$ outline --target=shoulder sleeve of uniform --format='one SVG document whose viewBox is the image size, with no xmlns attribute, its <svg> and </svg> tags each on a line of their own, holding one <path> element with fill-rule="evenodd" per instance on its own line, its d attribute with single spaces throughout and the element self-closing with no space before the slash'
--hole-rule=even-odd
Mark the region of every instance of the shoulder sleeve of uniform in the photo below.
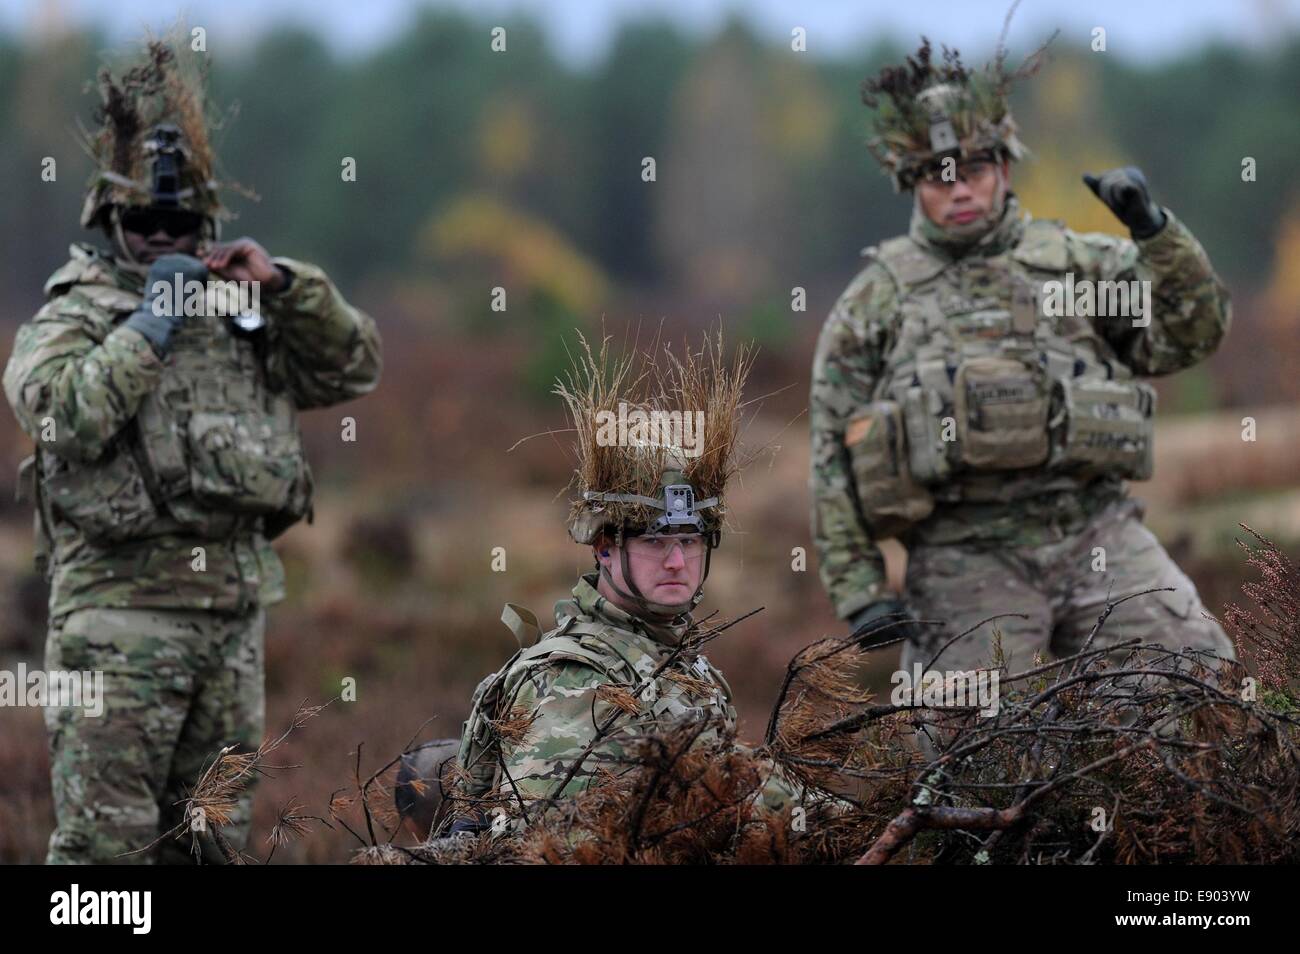
<svg viewBox="0 0 1300 954">
<path fill-rule="evenodd" d="M 1098 232 L 1081 233 L 1065 228 L 1063 234 L 1066 243 L 1067 257 L 1066 269 L 1078 272 L 1077 278 L 1087 278 L 1098 281 L 1126 279 L 1132 276 L 1137 263 L 1139 251 L 1137 244 L 1130 239 L 1122 236 Z"/>
<path fill-rule="evenodd" d="M 810 452 L 811 531 L 819 559 L 819 573 L 838 615 L 845 618 L 884 594 L 884 558 L 868 533 L 857 500 L 844 438 L 846 423 L 853 413 L 871 401 L 897 330 L 899 282 L 881 260 L 874 259 L 852 281 L 831 310 L 818 339 L 812 369 L 809 406 Z"/>
<path fill-rule="evenodd" d="M 520 663 L 516 673 L 518 680 L 503 715 L 510 724 L 500 731 L 502 763 L 512 785 L 526 798 L 550 797 L 567 776 L 575 763 L 581 763 L 560 795 L 573 795 L 590 785 L 601 767 L 612 769 L 624 760 L 624 749 L 618 733 L 608 733 L 588 753 L 587 749 L 615 708 L 610 700 L 602 697 L 601 687 L 611 681 L 607 675 L 585 660 L 569 658 L 558 653 Z"/>
<path fill-rule="evenodd" d="M 1208 357 L 1220 345 L 1231 323 L 1231 297 L 1212 267 L 1207 254 L 1186 225 L 1166 208 L 1167 223 L 1156 235 L 1137 241 L 1094 233 L 1074 236 L 1081 270 L 1097 280 L 1141 282 L 1150 287 L 1150 313 L 1134 322 L 1093 319 L 1100 333 L 1109 339 L 1120 358 L 1137 374 L 1155 376 L 1182 370 Z"/>
<path fill-rule="evenodd" d="M 819 355 L 828 354 L 837 349 L 826 347 L 838 341 L 857 352 L 864 346 L 878 349 L 883 347 L 893 327 L 900 290 L 899 280 L 882 260 L 872 259 L 853 278 L 833 306 L 823 326 L 822 339 L 819 343 Z"/>
<path fill-rule="evenodd" d="M 546 636 L 520 654 L 519 664 L 532 666 L 561 661 L 572 664 L 584 665 L 606 674 L 621 665 L 621 660 L 607 653 L 603 653 L 582 643 L 578 638 L 563 633 L 557 630 Z"/>
<path fill-rule="evenodd" d="M 44 305 L 34 318 L 19 328 L 4 376 L 4 390 L 25 432 L 55 454 L 82 459 L 94 459 L 135 413 L 141 400 L 156 385 L 164 366 L 144 337 L 129 327 L 115 326 L 114 315 L 102 301 L 92 301 L 97 289 L 75 286 Z"/>
<path fill-rule="evenodd" d="M 54 298 L 69 290 L 72 286 L 94 280 L 97 258 L 97 254 L 91 246 L 75 243 L 69 247 L 70 260 L 57 269 L 47 280 L 44 287 L 44 292 L 47 298 Z"/>
<path fill-rule="evenodd" d="M 293 275 L 289 285 L 282 293 L 264 296 L 262 306 L 274 322 L 279 344 L 274 358 L 282 367 L 283 374 L 299 408 L 328 406 L 369 393 L 378 383 L 382 366 L 380 338 L 374 318 L 349 304 L 320 267 L 288 258 L 275 258 L 272 262 Z"/>
<path fill-rule="evenodd" d="M 1014 259 L 1035 268 L 1058 273 L 1069 270 L 1071 261 L 1070 231 L 1060 220 L 1034 219 L 1027 223 L 1021 238 L 1011 255 Z"/>
</svg>

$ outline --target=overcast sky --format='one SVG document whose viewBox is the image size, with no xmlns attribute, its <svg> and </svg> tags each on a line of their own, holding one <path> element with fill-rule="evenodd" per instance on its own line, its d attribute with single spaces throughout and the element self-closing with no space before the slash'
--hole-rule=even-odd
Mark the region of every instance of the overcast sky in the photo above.
<svg viewBox="0 0 1300 954">
<path fill-rule="evenodd" d="M 658 13 L 694 31 L 710 31 L 735 10 L 770 37 L 787 37 L 793 25 L 807 29 L 809 52 L 841 53 L 858 49 L 884 33 L 912 42 L 921 34 L 974 55 L 986 53 L 995 43 L 1009 0 L 802 0 L 793 3 L 768 0 L 479 0 L 428 3 L 417 0 L 190 0 L 183 4 L 153 0 L 0 0 L 0 28 L 25 33 L 45 22 L 99 23 L 123 40 L 137 35 L 143 26 L 162 27 L 184 10 L 191 25 L 204 25 L 215 42 L 238 42 L 253 38 L 280 20 L 313 26 L 342 52 L 366 52 L 401 31 L 416 6 L 453 7 L 486 15 L 516 11 L 530 11 L 544 24 L 554 48 L 575 65 L 599 59 L 620 22 Z M 1300 0 L 1023 0 L 1011 31 L 1011 47 L 1022 50 L 1036 44 L 1059 26 L 1063 41 L 1085 43 L 1096 25 L 1107 28 L 1108 51 L 1127 57 L 1167 57 L 1214 40 L 1261 47 L 1300 29 Z"/>
</svg>

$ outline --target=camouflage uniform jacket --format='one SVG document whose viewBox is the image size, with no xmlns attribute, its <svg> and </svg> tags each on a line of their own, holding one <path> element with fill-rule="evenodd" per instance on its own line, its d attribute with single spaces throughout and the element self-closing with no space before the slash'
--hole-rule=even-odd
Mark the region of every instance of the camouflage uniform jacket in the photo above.
<svg viewBox="0 0 1300 954">
<path fill-rule="evenodd" d="M 70 260 L 46 283 L 47 304 L 19 330 L 4 377 L 5 392 L 23 429 L 38 444 L 35 465 L 19 479 L 37 499 L 39 557 L 47 550 L 53 618 L 87 606 L 243 611 L 284 598 L 283 568 L 267 540 L 283 527 L 270 527 L 265 516 L 224 512 L 199 495 L 198 477 L 192 482 L 186 458 L 199 451 L 194 430 L 174 433 L 179 482 L 163 506 L 142 460 L 139 416 L 152 409 L 164 427 L 175 427 L 164 410 L 176 394 L 196 395 L 215 411 L 229 401 L 253 409 L 256 427 L 248 427 L 249 416 L 228 415 L 226 434 L 214 430 L 217 445 L 279 441 L 279 461 L 292 469 L 300 506 L 294 517 L 309 513 L 311 473 L 303 456 L 294 410 L 331 405 L 370 392 L 377 383 L 381 366 L 379 336 L 373 319 L 348 304 L 318 267 L 288 259 L 273 260 L 292 276 L 282 292 L 260 296 L 267 327 L 256 339 L 234 335 L 224 319 L 191 319 L 177 329 L 171 354 L 161 360 L 143 336 L 122 324 L 140 302 L 144 280 L 88 245 L 73 245 Z M 64 489 L 95 486 L 99 500 Z M 215 446 L 213 470 L 222 470 L 222 446 Z M 272 407 L 280 430 L 263 426 Z M 236 470 L 227 480 L 236 486 L 246 474 Z M 112 534 L 85 529 L 107 525 Z M 77 480 L 94 470 L 95 481 Z"/>
<path fill-rule="evenodd" d="M 842 619 L 886 595 L 883 559 L 876 540 L 894 533 L 873 533 L 864 513 L 851 455 L 846 451 L 846 426 L 866 403 L 927 389 L 948 396 L 932 415 L 952 415 L 954 365 L 981 348 L 1004 345 L 1015 322 L 1017 289 L 1036 298 L 1052 280 L 1150 281 L 1151 313 L 1145 328 L 1110 316 L 1048 317 L 1040 305 L 1026 309 L 1029 351 L 1050 372 L 1057 391 L 1080 379 L 1092 388 L 1144 395 L 1146 416 L 1154 412 L 1154 391 L 1134 377 L 1165 375 L 1196 364 L 1215 350 L 1231 322 L 1230 298 L 1192 232 L 1167 209 L 1168 223 L 1154 236 L 1136 241 L 1099 233 L 1077 234 L 1060 223 L 1023 216 L 1012 194 L 1001 222 L 971 247 L 944 246 L 918 206 L 908 234 L 863 251 L 870 260 L 839 298 L 823 327 L 815 354 L 810 399 L 812 528 L 823 584 Z M 1005 541 L 1034 546 L 1048 533 L 1081 526 L 1103 507 L 1125 494 L 1122 476 L 1143 480 L 1146 476 L 1052 467 L 1060 448 L 1054 442 L 1050 464 L 987 473 L 955 472 L 930 484 L 934 506 L 897 535 L 905 545 Z M 1103 435 L 1116 408 L 1097 405 L 1096 432 Z M 1149 433 L 1141 440 L 1149 467 Z M 913 441 L 912 420 L 900 429 Z M 1052 403 L 1052 427 L 1062 418 Z"/>
<path fill-rule="evenodd" d="M 627 754 L 638 735 L 666 728 L 684 719 L 716 716 L 727 730 L 734 729 L 737 719 L 730 690 L 721 673 L 702 655 L 684 652 L 664 666 L 689 626 L 657 626 L 630 615 L 608 602 L 596 589 L 597 575 L 585 574 L 574 588 L 572 598 L 555 604 L 556 627 L 531 646 L 524 647 L 499 672 L 486 678 L 475 692 L 469 717 L 464 724 L 459 759 L 468 779 L 465 794 L 481 797 L 492 791 L 510 797 L 515 789 L 525 799 L 551 797 L 616 707 L 608 690 L 616 687 L 632 693 L 637 711 L 622 713 L 559 794 L 572 795 L 587 789 L 602 771 L 620 774 L 629 768 Z M 765 806 L 778 811 L 797 800 L 796 787 L 777 771 L 768 775 L 758 795 Z M 521 737 L 513 741 L 499 736 L 493 724 L 521 718 L 532 720 Z M 715 739 L 718 733 L 710 727 L 699 740 Z"/>
</svg>

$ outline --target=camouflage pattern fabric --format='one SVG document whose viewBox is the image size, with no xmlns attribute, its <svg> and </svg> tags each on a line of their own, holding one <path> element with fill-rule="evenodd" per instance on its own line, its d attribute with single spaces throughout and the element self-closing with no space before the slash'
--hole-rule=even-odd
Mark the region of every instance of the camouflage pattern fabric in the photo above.
<svg viewBox="0 0 1300 954">
<path fill-rule="evenodd" d="M 1049 530 L 1047 538 L 1026 544 L 969 542 L 943 545 L 917 544 L 910 548 L 904 596 L 909 609 L 917 619 L 942 621 L 942 626 L 925 626 L 921 640 L 905 643 L 899 668 L 907 670 L 936 658 L 935 670 L 967 670 L 991 667 L 995 628 L 999 632 L 1002 654 L 1011 672 L 1032 667 L 1036 656 L 1061 658 L 1080 651 L 1109 601 L 1157 588 L 1171 590 L 1138 596 L 1115 608 L 1091 646 L 1101 649 L 1134 638 L 1172 648 L 1212 652 L 1225 659 L 1235 659 L 1233 645 L 1217 621 L 1208 618 L 1195 588 L 1141 521 L 1140 503 L 1127 498 L 1106 507 L 1078 531 Z M 983 619 L 1001 612 L 1023 613 L 1028 618 L 1006 617 L 975 628 Z M 948 641 L 968 630 L 974 631 L 944 648 Z"/>
<path fill-rule="evenodd" d="M 1171 212 L 1161 232 L 1137 242 L 1108 235 L 1075 233 L 1059 223 L 1022 216 L 1015 195 L 1009 195 L 1001 222 L 975 243 L 950 244 L 916 207 L 909 234 L 865 251 L 872 261 L 852 280 L 827 319 L 816 348 L 810 399 L 812 529 L 822 580 L 838 615 L 843 618 L 888 595 L 878 538 L 865 519 L 846 442 L 846 424 L 867 403 L 927 388 L 947 395 L 943 413 L 951 414 L 952 374 L 963 356 L 996 345 L 1014 319 L 1016 290 L 1036 289 L 1071 272 L 1075 281 L 1150 280 L 1153 310 L 1146 328 L 1112 317 L 1046 317 L 1040 298 L 1031 317 L 1034 343 L 1054 382 L 1109 382 L 1171 373 L 1201 361 L 1217 347 L 1231 322 L 1230 299 L 1193 234 Z M 1007 547 L 1032 547 L 1049 542 L 1058 532 L 1077 533 L 1102 510 L 1125 496 L 1124 481 L 1114 473 L 1067 471 L 1048 463 L 984 474 L 966 468 L 928 484 L 934 510 L 897 535 L 904 545 L 1002 544 Z M 990 613 L 1017 608 L 998 604 Z"/>
<path fill-rule="evenodd" d="M 232 741 L 255 748 L 262 734 L 262 608 L 284 598 L 284 571 L 267 539 L 308 510 L 312 478 L 298 436 L 295 409 L 330 405 L 372 391 L 381 370 L 378 332 L 372 319 L 348 304 L 318 267 L 288 259 L 274 259 L 292 278 L 282 293 L 261 296 L 267 326 L 261 341 L 234 335 L 223 317 L 195 317 L 182 324 L 167 360 L 161 360 L 142 335 L 121 323 L 141 302 L 142 278 L 89 246 L 75 245 L 70 260 L 46 283 L 47 304 L 20 329 L 4 377 L 5 392 L 22 428 L 37 444 L 33 486 L 38 518 L 38 557 L 44 550 L 51 584 L 47 669 L 103 670 L 110 706 L 101 719 L 76 711 L 48 710 L 57 829 L 51 840 L 49 861 L 106 861 L 147 844 L 178 820 L 174 804 L 198 778 L 204 760 Z M 247 832 L 250 796 L 245 795 L 227 832 L 237 844 Z M 186 861 L 186 853 L 168 844 L 145 860 Z"/>
<path fill-rule="evenodd" d="M 38 444 L 40 510 L 51 545 L 51 617 L 94 606 L 243 611 L 284 598 L 283 568 L 267 541 L 266 514 L 240 509 L 241 471 L 235 452 L 267 433 L 260 447 L 282 438 L 277 466 L 302 471 L 298 494 L 309 491 L 310 475 L 297 444 L 293 408 L 323 407 L 372 391 L 380 373 L 379 337 L 373 319 L 348 304 L 318 267 L 288 259 L 274 260 L 294 276 L 285 292 L 261 296 L 268 325 L 264 359 L 250 340 L 233 336 L 223 318 L 194 319 L 183 326 L 171 355 L 162 362 L 141 335 L 120 323 L 140 303 L 141 280 L 89 246 L 73 246 L 72 259 L 47 282 L 48 303 L 20 329 L 4 377 L 5 392 L 23 429 Z M 177 435 L 168 455 L 138 437 L 143 426 L 161 434 L 179 429 L 168 416 L 170 403 L 202 399 L 207 411 L 226 409 L 225 426 L 199 433 L 198 420 L 222 421 L 222 413 L 189 414 L 189 432 Z M 181 481 L 153 479 L 165 487 L 150 487 L 147 470 L 138 466 L 142 453 L 152 466 L 164 458 L 174 461 Z M 257 490 L 276 483 L 276 470 L 261 468 Z M 278 393 L 285 396 L 270 423 L 264 410 Z M 209 453 L 211 465 L 202 469 L 189 458 Z M 196 548 L 202 548 L 204 567 L 196 569 Z M 279 488 L 289 493 L 291 473 Z"/>
<path fill-rule="evenodd" d="M 263 673 L 264 610 L 258 609 L 242 614 L 158 610 L 77 609 L 52 624 L 46 648 L 46 670 L 103 671 L 103 713 L 96 717 L 84 707 L 46 707 L 45 718 L 49 735 L 56 827 L 51 837 L 47 863 L 191 863 L 189 830 L 179 842 L 169 838 L 150 852 L 124 855 L 149 845 L 166 831 L 186 820 L 178 803 L 194 788 L 205 766 L 224 746 L 235 745 L 248 752 L 261 744 L 264 722 Z M 244 847 L 251 820 L 252 785 L 238 798 L 229 823 L 221 830 L 236 849 Z M 211 840 L 201 837 L 205 863 L 221 862 Z"/>
<path fill-rule="evenodd" d="M 516 790 L 525 801 L 577 794 L 596 782 L 603 773 L 621 774 L 630 768 L 629 756 L 636 738 L 693 718 L 712 717 L 729 731 L 737 725 L 731 692 L 720 672 L 703 656 L 686 651 L 655 675 L 686 632 L 689 625 L 657 626 L 630 615 L 608 602 L 596 590 L 596 573 L 581 577 L 571 599 L 556 603 L 557 626 L 533 646 L 523 649 L 498 673 L 484 681 L 462 734 L 459 762 L 472 779 L 461 796 L 483 797 L 493 792 L 511 797 Z M 800 794 L 775 765 L 754 797 L 773 812 L 798 803 Z M 562 790 L 556 791 L 611 713 L 621 712 L 611 730 L 598 742 Z M 635 711 L 618 710 L 613 689 L 625 690 L 624 699 L 635 699 Z M 528 724 L 523 733 L 503 736 L 496 727 L 508 722 Z M 717 739 L 719 733 L 710 727 L 698 742 Z M 489 686 L 500 691 L 484 693 Z"/>
</svg>

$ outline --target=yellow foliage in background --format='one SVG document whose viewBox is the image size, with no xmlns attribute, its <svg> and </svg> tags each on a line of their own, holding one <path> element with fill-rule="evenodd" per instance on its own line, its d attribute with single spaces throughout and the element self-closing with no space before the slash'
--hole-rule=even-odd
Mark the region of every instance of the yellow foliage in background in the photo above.
<svg viewBox="0 0 1300 954">
<path fill-rule="evenodd" d="M 1127 230 L 1081 180 L 1084 173 L 1097 173 L 1133 162 L 1122 155 L 1107 133 L 1092 105 L 1097 102 L 1094 75 L 1076 58 L 1063 58 L 1044 69 L 1030 86 L 1034 96 L 1028 116 L 1018 116 L 1022 137 L 1032 152 L 1026 161 L 1013 165 L 1013 188 L 1025 208 L 1037 218 L 1061 220 L 1078 232 L 1105 232 L 1127 237 Z"/>
<path fill-rule="evenodd" d="M 833 104 L 812 70 L 799 63 L 781 60 L 771 66 L 768 87 L 769 95 L 764 103 L 761 131 L 765 142 L 783 161 L 808 162 L 823 156 L 829 148 L 835 122 Z"/>
<path fill-rule="evenodd" d="M 1265 297 L 1269 310 L 1277 319 L 1285 321 L 1294 330 L 1297 322 L 1300 318 L 1300 195 L 1290 203 L 1288 211 L 1278 227 L 1273 273 L 1265 292 Z"/>
<path fill-rule="evenodd" d="M 424 228 L 419 245 L 423 252 L 444 261 L 475 259 L 492 262 L 499 268 L 503 286 L 544 291 L 575 314 L 589 314 L 597 310 L 608 294 L 608 282 L 599 266 L 578 251 L 555 229 L 524 211 L 512 207 L 489 195 L 471 194 L 457 198 Z"/>
<path fill-rule="evenodd" d="M 534 118 L 526 106 L 515 98 L 495 100 L 485 108 L 477 133 L 479 155 L 482 169 L 490 176 L 507 180 L 517 175 L 533 162 L 536 142 L 538 138 Z"/>
</svg>

